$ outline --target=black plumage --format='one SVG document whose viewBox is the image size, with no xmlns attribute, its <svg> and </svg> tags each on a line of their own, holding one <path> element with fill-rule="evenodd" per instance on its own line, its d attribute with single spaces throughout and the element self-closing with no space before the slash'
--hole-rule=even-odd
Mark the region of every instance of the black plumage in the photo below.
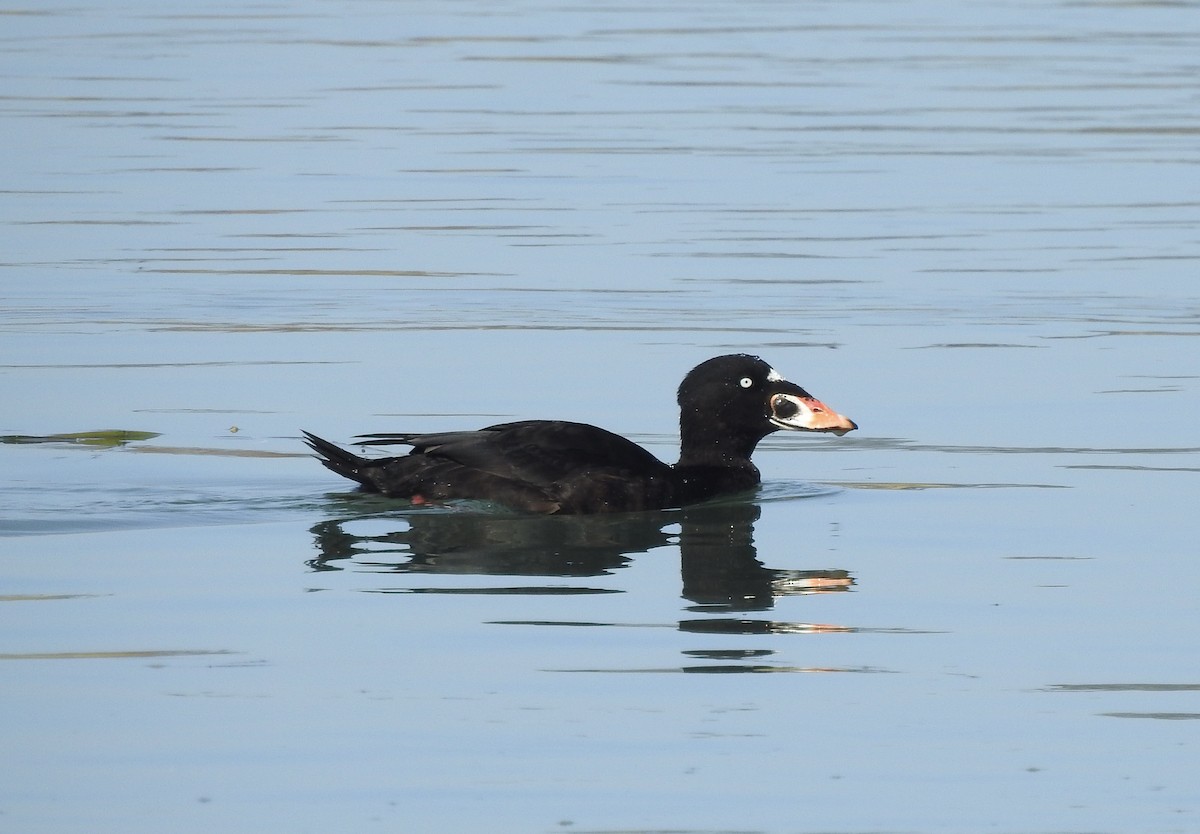
<svg viewBox="0 0 1200 834">
<path fill-rule="evenodd" d="M 407 455 L 372 459 L 360 457 L 306 431 L 305 440 L 327 468 L 360 484 L 364 489 L 420 503 L 476 498 L 538 513 L 590 513 L 653 510 L 683 506 L 752 488 L 760 482 L 759 471 L 749 458 L 760 439 L 778 429 L 843 433 L 858 428 L 854 422 L 829 409 L 798 386 L 785 380 L 762 359 L 741 354 L 717 357 L 700 364 L 686 376 L 679 389 L 681 456 L 673 467 L 626 438 L 592 425 L 567 421 L 533 420 L 497 424 L 478 430 L 426 434 L 386 433 L 361 436 L 361 445 L 405 444 L 413 448 Z"/>
</svg>

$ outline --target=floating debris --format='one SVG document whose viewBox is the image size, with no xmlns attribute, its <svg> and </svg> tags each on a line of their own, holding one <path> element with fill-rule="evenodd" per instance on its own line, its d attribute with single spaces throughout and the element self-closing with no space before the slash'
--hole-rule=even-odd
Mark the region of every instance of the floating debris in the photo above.
<svg viewBox="0 0 1200 834">
<path fill-rule="evenodd" d="M 51 443 L 74 443 L 100 447 L 112 447 L 126 444 L 130 442 L 147 440 L 160 436 L 160 433 L 154 432 L 110 429 L 103 430 L 53 434 L 40 436 L 34 435 L 10 435 L 0 436 L 0 442 L 14 444 Z"/>
</svg>

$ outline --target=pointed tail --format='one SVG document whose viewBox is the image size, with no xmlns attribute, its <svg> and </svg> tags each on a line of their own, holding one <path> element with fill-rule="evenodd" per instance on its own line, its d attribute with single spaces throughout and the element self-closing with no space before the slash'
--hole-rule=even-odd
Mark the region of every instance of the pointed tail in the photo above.
<svg viewBox="0 0 1200 834">
<path fill-rule="evenodd" d="M 321 463 L 330 470 L 344 477 L 357 482 L 366 486 L 371 486 L 362 472 L 362 468 L 369 463 L 369 460 L 355 455 L 328 441 L 306 431 L 302 431 L 307 445 L 316 453 Z"/>
</svg>

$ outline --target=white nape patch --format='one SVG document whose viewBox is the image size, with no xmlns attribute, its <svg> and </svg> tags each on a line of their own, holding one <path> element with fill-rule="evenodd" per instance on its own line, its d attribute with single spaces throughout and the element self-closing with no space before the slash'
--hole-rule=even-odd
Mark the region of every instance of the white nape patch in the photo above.
<svg viewBox="0 0 1200 834">
<path fill-rule="evenodd" d="M 767 381 L 773 382 L 784 381 L 784 377 L 776 370 L 774 368 L 770 368 L 767 377 Z"/>
</svg>

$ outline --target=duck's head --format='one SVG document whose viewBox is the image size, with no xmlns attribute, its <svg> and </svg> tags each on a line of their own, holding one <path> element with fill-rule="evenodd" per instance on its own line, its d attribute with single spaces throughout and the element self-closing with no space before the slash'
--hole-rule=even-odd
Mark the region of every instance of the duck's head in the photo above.
<svg viewBox="0 0 1200 834">
<path fill-rule="evenodd" d="M 686 439 L 691 429 L 707 435 L 724 434 L 735 437 L 758 440 L 777 429 L 832 433 L 840 436 L 859 427 L 855 422 L 833 410 L 799 386 L 787 380 L 769 364 L 758 357 L 744 354 L 718 356 L 702 363 L 687 374 L 679 389 L 678 400 L 681 410 L 681 428 Z"/>
</svg>

